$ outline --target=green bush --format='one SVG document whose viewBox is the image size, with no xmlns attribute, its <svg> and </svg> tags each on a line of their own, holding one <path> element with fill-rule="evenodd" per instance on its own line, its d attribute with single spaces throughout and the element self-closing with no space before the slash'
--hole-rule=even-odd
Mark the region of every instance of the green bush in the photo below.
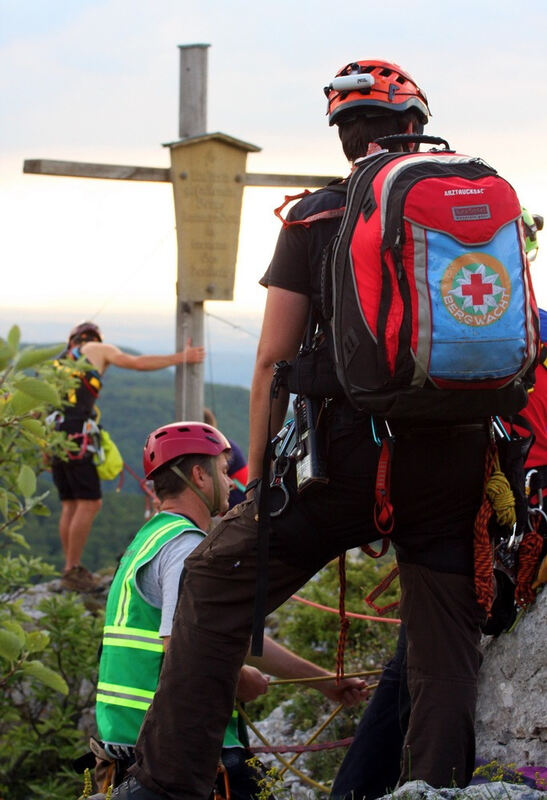
<svg viewBox="0 0 547 800">
<path fill-rule="evenodd" d="M 69 594 L 42 600 L 33 614 L 23 608 L 23 597 L 36 582 L 55 574 L 55 569 L 39 557 L 31 555 L 21 531 L 28 516 L 49 514 L 45 501 L 49 492 L 38 490 L 37 476 L 44 470 L 50 458 L 67 450 L 65 435 L 48 426 L 46 419 L 51 410 L 61 405 L 61 399 L 75 382 L 71 369 L 58 369 L 51 360 L 62 348 L 20 348 L 20 331 L 14 326 L 5 340 L 0 338 L 0 750 L 0 795 L 11 800 L 25 800 L 29 797 L 77 796 L 82 782 L 70 769 L 71 760 L 81 754 L 85 745 L 83 733 L 76 728 L 82 712 L 91 704 L 94 691 L 97 650 L 102 628 L 101 616 L 90 616 L 77 596 Z"/>
</svg>

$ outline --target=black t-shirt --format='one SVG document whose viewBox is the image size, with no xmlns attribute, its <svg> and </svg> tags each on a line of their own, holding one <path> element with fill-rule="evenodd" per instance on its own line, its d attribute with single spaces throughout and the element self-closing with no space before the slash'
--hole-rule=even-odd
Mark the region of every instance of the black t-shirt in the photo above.
<svg viewBox="0 0 547 800">
<path fill-rule="evenodd" d="M 309 296 L 316 310 L 320 311 L 321 289 L 321 267 L 324 250 L 337 233 L 342 216 L 317 220 L 307 225 L 292 225 L 281 230 L 271 263 L 259 283 L 264 286 L 274 286 Z M 287 216 L 287 221 L 303 220 L 324 211 L 342 208 L 346 201 L 345 192 L 328 187 L 308 195 L 291 208 Z"/>
</svg>

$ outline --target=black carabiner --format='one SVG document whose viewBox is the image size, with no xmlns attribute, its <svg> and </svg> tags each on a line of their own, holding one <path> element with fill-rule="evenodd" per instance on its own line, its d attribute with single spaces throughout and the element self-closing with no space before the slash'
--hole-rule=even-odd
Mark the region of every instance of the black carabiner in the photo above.
<svg viewBox="0 0 547 800">
<path fill-rule="evenodd" d="M 274 464 L 274 474 L 270 486 L 270 491 L 272 498 L 272 505 L 275 509 L 270 511 L 270 516 L 274 518 L 279 516 L 283 513 L 287 506 L 289 501 L 289 494 L 284 482 L 284 478 L 288 472 L 290 465 L 290 458 L 285 455 L 280 455 L 276 460 Z M 279 504 L 275 498 L 274 490 L 277 490 L 277 493 L 281 492 Z"/>
</svg>

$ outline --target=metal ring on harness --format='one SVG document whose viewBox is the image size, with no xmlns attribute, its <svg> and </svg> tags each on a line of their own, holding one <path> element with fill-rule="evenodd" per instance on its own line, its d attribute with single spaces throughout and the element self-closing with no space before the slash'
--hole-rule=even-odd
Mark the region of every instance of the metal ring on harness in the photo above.
<svg viewBox="0 0 547 800">
<path fill-rule="evenodd" d="M 274 476 L 270 484 L 271 505 L 275 507 L 278 504 L 275 498 L 281 491 L 281 497 L 279 507 L 274 510 L 270 510 L 270 517 L 274 518 L 279 516 L 283 513 L 287 506 L 289 501 L 289 493 L 283 480 L 289 470 L 291 461 L 289 457 L 285 455 L 281 455 L 276 460 L 274 464 Z"/>
</svg>

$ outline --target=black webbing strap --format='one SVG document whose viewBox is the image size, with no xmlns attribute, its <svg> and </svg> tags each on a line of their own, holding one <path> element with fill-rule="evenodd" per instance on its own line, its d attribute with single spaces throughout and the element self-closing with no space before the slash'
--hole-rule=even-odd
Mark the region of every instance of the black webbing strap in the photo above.
<svg viewBox="0 0 547 800">
<path fill-rule="evenodd" d="M 251 646 L 251 656 L 261 656 L 263 652 L 264 627 L 266 612 L 266 601 L 268 585 L 268 560 L 271 525 L 270 516 L 270 472 L 273 450 L 271 428 L 271 416 L 273 400 L 277 396 L 280 382 L 274 377 L 271 386 L 267 436 L 263 458 L 262 469 L 262 476 L 258 506 L 257 551 L 257 568 L 255 598 L 253 616 Z"/>
</svg>

